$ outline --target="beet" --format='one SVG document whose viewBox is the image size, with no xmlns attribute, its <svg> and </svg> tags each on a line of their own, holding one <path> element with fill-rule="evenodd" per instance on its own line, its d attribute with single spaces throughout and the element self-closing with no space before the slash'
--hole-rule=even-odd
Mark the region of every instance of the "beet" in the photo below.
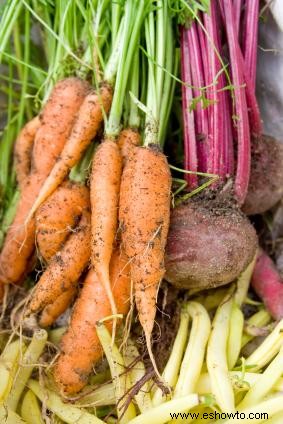
<svg viewBox="0 0 283 424">
<path fill-rule="evenodd" d="M 252 147 L 252 152 L 251 169 L 248 193 L 243 206 L 243 212 L 249 215 L 261 214 L 274 206 L 283 196 L 283 144 L 272 137 L 265 135 L 253 140 Z"/>
<path fill-rule="evenodd" d="M 170 227 L 167 243 L 165 261 L 166 272 L 165 279 L 177 287 L 186 289 L 191 288 L 210 288 L 231 282 L 243 271 L 252 260 L 256 252 L 257 246 L 257 235 L 249 221 L 239 210 L 237 206 L 228 201 L 208 200 L 195 196 L 190 202 L 178 206 L 172 211 Z"/>
</svg>

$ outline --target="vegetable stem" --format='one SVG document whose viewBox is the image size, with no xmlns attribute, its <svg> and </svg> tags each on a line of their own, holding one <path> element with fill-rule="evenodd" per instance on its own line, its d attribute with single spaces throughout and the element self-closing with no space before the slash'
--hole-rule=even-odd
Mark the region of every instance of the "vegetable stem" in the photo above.
<svg viewBox="0 0 283 424">
<path fill-rule="evenodd" d="M 188 31 L 183 27 L 181 30 L 181 77 L 184 83 L 182 86 L 182 104 L 184 128 L 184 152 L 185 158 L 184 169 L 193 172 L 197 172 L 198 168 L 198 162 L 195 129 L 194 116 L 193 111 L 190 110 L 190 105 L 193 98 L 191 68 L 188 60 L 190 49 L 188 35 Z M 197 176 L 192 174 L 186 174 L 185 178 L 190 188 L 195 188 L 197 185 Z"/>
<path fill-rule="evenodd" d="M 231 0 L 222 0 L 223 11 L 225 20 L 225 25 L 230 56 L 230 63 L 234 88 L 233 93 L 235 104 L 235 111 L 234 122 L 236 127 L 238 148 L 237 155 L 237 164 L 235 180 L 235 194 L 240 205 L 244 202 L 248 189 L 250 170 L 250 132 L 248 116 L 248 112 L 245 91 L 245 83 L 242 64 L 240 59 L 238 42 L 234 24 L 234 14 Z"/>
<path fill-rule="evenodd" d="M 130 70 L 132 63 L 135 50 L 137 47 L 141 25 L 143 20 L 147 3 L 145 0 L 127 0 L 125 6 L 125 22 L 123 34 L 122 48 L 118 66 L 113 98 L 110 112 L 105 129 L 105 136 L 110 138 L 117 136 L 120 130 L 120 122 L 122 114 L 124 98 Z"/>
</svg>

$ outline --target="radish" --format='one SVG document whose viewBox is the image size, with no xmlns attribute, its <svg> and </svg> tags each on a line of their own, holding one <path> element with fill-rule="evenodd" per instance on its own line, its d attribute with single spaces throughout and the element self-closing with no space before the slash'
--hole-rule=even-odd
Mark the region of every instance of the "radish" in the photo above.
<svg viewBox="0 0 283 424">
<path fill-rule="evenodd" d="M 219 175 L 219 180 L 217 185 L 175 208 L 172 213 L 165 260 L 167 280 L 176 286 L 182 288 L 204 288 L 213 287 L 231 282 L 240 274 L 251 261 L 255 254 L 257 246 L 257 238 L 255 230 L 240 209 L 245 199 L 248 189 L 251 157 L 249 116 L 247 103 L 250 107 L 250 116 L 255 114 L 256 103 L 251 88 L 246 89 L 245 82 L 246 76 L 243 57 L 239 45 L 235 22 L 232 0 L 224 0 L 217 2 L 211 2 L 209 13 L 200 15 L 200 22 L 181 30 L 182 78 L 187 84 L 182 86 L 185 156 L 185 169 L 191 171 L 200 171 Z M 200 81 L 206 89 L 204 93 L 209 102 L 206 114 L 199 107 L 193 111 L 188 107 L 197 93 L 194 87 L 199 85 Z M 226 36 L 229 54 L 229 80 L 223 71 L 223 54 L 220 29 Z M 189 188 L 194 188 L 198 182 L 196 175 L 187 177 Z M 233 85 L 232 100 L 228 90 L 222 90 L 229 83 Z M 257 130 L 261 123 L 254 121 L 252 127 Z M 200 140 L 198 131 L 206 131 Z M 207 34 L 201 34 L 203 26 Z M 200 45 L 202 54 L 197 54 Z"/>
<path fill-rule="evenodd" d="M 274 319 L 278 320 L 283 318 L 283 281 L 280 276 L 273 262 L 269 256 L 262 250 L 261 250 L 258 255 L 257 259 L 253 273 L 251 284 L 257 294 L 263 301 L 267 310 L 268 310 Z"/>
</svg>

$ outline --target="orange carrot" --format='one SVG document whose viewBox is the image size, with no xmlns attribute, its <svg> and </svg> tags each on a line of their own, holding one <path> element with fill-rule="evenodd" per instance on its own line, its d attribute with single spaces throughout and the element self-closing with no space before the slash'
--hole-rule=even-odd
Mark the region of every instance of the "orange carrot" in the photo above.
<svg viewBox="0 0 283 424">
<path fill-rule="evenodd" d="M 65 243 L 62 249 L 53 256 L 47 268 L 36 285 L 32 295 L 31 302 L 29 307 L 30 311 L 35 312 L 42 310 L 46 306 L 54 301 L 58 297 L 67 290 L 76 285 L 81 274 L 86 267 L 90 258 L 90 213 L 86 208 L 82 214 L 80 221 L 74 232 L 70 236 Z"/>
<path fill-rule="evenodd" d="M 36 135 L 34 143 L 32 159 L 32 172 L 37 172 L 46 178 L 49 174 L 59 158 L 70 134 L 81 106 L 90 88 L 89 84 L 77 78 L 71 77 L 58 82 L 55 86 L 48 100 L 40 117 L 42 124 Z"/>
<path fill-rule="evenodd" d="M 74 298 L 77 291 L 77 285 L 74 285 L 60 295 L 51 303 L 44 308 L 41 314 L 39 321 L 39 325 L 42 327 L 47 327 L 53 324 L 56 320 L 69 306 Z"/>
<path fill-rule="evenodd" d="M 133 147 L 136 146 L 140 145 L 141 140 L 140 139 L 140 135 L 138 131 L 132 128 L 126 128 L 120 132 L 117 142 L 118 145 L 121 151 L 122 156 L 123 160 L 123 166 L 125 166 L 127 160 L 131 160 L 133 155 L 134 149 Z"/>
<path fill-rule="evenodd" d="M 7 283 L 18 283 L 24 278 L 28 262 L 33 252 L 35 244 L 35 223 L 33 218 L 29 223 L 25 225 L 30 210 L 35 200 L 46 177 L 53 167 L 68 137 L 76 117 L 76 115 L 88 89 L 88 85 L 82 81 L 76 78 L 68 78 L 68 79 L 58 82 L 54 88 L 40 116 L 41 125 L 36 134 L 33 148 L 32 161 L 32 168 L 31 175 L 26 179 L 21 191 L 21 195 L 14 220 L 8 231 L 0 257 L 0 282 Z"/>
<path fill-rule="evenodd" d="M 91 216 L 91 263 L 106 291 L 111 305 L 112 314 L 116 314 L 117 310 L 111 289 L 109 273 L 109 266 L 118 225 L 118 209 L 120 184 L 122 169 L 122 157 L 118 146 L 114 141 L 105 139 L 95 152 L 90 180 Z"/>
<path fill-rule="evenodd" d="M 107 113 L 110 107 L 112 98 L 112 93 L 111 88 L 107 85 L 103 85 L 98 95 L 94 90 L 87 95 L 78 113 L 78 115 L 70 135 L 59 158 L 51 171 L 33 205 L 27 218 L 27 223 L 31 218 L 41 204 L 50 196 L 63 181 L 72 167 L 78 163 L 82 156 L 85 150 L 96 135 L 103 121 L 103 112 Z"/>
<path fill-rule="evenodd" d="M 128 161 L 123 171 L 120 194 L 120 205 L 119 214 L 123 246 L 127 255 L 131 262 L 131 275 L 134 287 L 135 297 L 140 322 L 145 333 L 148 350 L 154 365 L 155 363 L 152 355 L 150 340 L 156 312 L 156 300 L 159 284 L 164 276 L 164 253 L 169 225 L 170 207 L 171 176 L 166 158 L 156 145 L 147 147 L 135 147 L 132 160 Z"/>
<path fill-rule="evenodd" d="M 36 214 L 36 225 L 37 245 L 42 256 L 47 262 L 62 248 L 64 243 L 71 232 L 75 230 L 75 226 L 78 222 L 84 209 L 89 208 L 89 191 L 85 186 L 74 183 L 70 181 L 66 181 L 42 204 Z M 38 323 L 43 327 L 50 326 L 68 307 L 71 303 L 77 291 L 77 282 L 73 283 L 75 284 L 65 291 L 43 309 Z"/>
<path fill-rule="evenodd" d="M 83 210 L 89 206 L 89 191 L 85 186 L 68 181 L 66 181 L 42 204 L 35 215 L 36 223 L 36 234 L 37 246 L 42 257 L 48 262 L 56 252 L 61 249 L 65 241 L 75 227 L 79 220 Z"/>
<path fill-rule="evenodd" d="M 24 183 L 25 179 L 29 174 L 31 169 L 31 157 L 34 140 L 37 132 L 41 124 L 40 119 L 37 115 L 23 127 L 19 134 L 15 143 L 14 154 L 14 161 L 18 185 L 22 187 Z"/>
<path fill-rule="evenodd" d="M 54 374 L 57 384 L 61 390 L 66 393 L 75 393 L 79 391 L 86 385 L 88 376 L 93 368 L 102 356 L 102 350 L 95 328 L 96 322 L 112 314 L 111 309 L 106 290 L 95 272 L 92 269 L 88 274 L 79 297 L 76 301 L 69 328 L 62 338 L 61 347 L 61 354 L 56 365 Z M 130 286 L 129 267 L 126 256 L 117 248 L 113 254 L 110 264 L 110 276 L 113 293 L 117 306 L 118 312 L 124 314 L 128 313 L 130 302 Z M 111 330 L 111 323 L 109 322 L 105 325 Z"/>
</svg>

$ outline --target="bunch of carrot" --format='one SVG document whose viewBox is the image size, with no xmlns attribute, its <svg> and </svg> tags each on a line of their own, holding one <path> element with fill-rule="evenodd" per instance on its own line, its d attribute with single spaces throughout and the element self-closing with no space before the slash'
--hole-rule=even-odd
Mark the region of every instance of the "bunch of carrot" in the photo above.
<svg viewBox="0 0 283 424">
<path fill-rule="evenodd" d="M 93 367 L 102 355 L 95 322 L 113 314 L 108 324 L 115 337 L 118 314 L 125 314 L 129 311 L 132 286 L 140 322 L 144 330 L 148 351 L 158 374 L 151 348 L 151 336 L 155 320 L 157 291 L 164 274 L 164 253 L 169 223 L 171 188 L 171 177 L 166 157 L 161 151 L 172 100 L 174 85 L 172 75 L 175 71 L 172 20 L 167 2 L 157 1 L 157 9 L 147 0 L 126 0 L 124 4 L 110 8 L 113 21 L 111 48 L 102 69 L 95 69 L 99 83 L 95 89 L 87 82 L 77 77 L 68 77 L 57 82 L 39 115 L 28 122 L 20 132 L 15 145 L 15 167 L 20 193 L 20 197 L 14 219 L 7 231 L 0 258 L 0 285 L 21 284 L 39 259 L 45 265 L 37 283 L 31 291 L 26 314 L 40 314 L 39 325 L 46 327 L 52 325 L 77 296 L 68 329 L 62 338 L 61 353 L 55 365 L 54 376 L 60 390 L 69 393 L 77 392 L 84 386 Z M 104 120 L 104 135 L 93 156 L 88 184 L 84 178 L 79 184 L 68 179 L 71 169 L 88 155 L 87 150 L 102 128 Z M 104 10 L 103 1 L 96 4 L 96 25 L 100 28 Z M 143 43 L 148 55 L 139 52 L 139 43 Z M 145 75 L 140 76 L 141 61 Z M 95 54 L 99 56 L 101 52 L 96 45 Z M 142 119 L 140 110 L 146 113 Z M 82 286 L 77 288 L 81 278 Z M 166 42 L 169 48 L 166 53 Z"/>
</svg>

